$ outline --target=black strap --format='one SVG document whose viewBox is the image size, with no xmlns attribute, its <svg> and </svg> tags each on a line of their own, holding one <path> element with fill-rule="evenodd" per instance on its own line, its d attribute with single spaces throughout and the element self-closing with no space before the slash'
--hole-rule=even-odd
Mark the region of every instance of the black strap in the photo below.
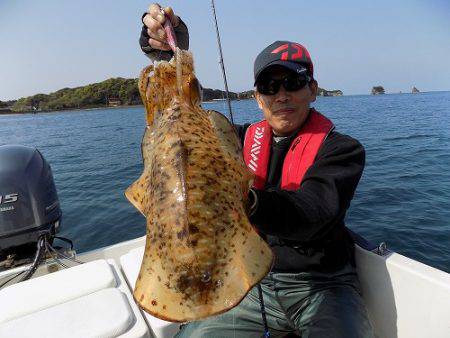
<svg viewBox="0 0 450 338">
<path fill-rule="evenodd" d="M 270 337 L 270 332 L 268 327 L 265 309 L 261 284 L 258 284 L 258 289 L 260 304 L 261 308 L 261 312 L 264 328 L 264 332 L 263 337 Z"/>
<path fill-rule="evenodd" d="M 72 241 L 69 239 L 62 237 L 58 236 L 54 236 L 55 239 L 58 239 L 67 243 L 70 244 L 70 250 L 73 250 L 74 246 Z"/>
</svg>

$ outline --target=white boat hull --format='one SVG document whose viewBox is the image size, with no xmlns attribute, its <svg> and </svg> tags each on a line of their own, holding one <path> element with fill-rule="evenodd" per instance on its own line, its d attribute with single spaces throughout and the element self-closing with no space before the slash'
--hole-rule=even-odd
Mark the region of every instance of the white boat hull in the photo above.
<svg viewBox="0 0 450 338">
<path fill-rule="evenodd" d="M 378 337 L 421 338 L 425 337 L 440 338 L 450 338 L 450 274 L 444 272 L 408 258 L 396 253 L 389 252 L 385 255 L 381 256 L 356 246 L 356 258 L 357 268 L 363 294 L 375 332 Z"/>
</svg>

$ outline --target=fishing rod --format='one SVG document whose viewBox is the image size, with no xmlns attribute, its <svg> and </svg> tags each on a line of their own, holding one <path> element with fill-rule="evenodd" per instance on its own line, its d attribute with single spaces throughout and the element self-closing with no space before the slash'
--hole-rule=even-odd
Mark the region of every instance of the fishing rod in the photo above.
<svg viewBox="0 0 450 338">
<path fill-rule="evenodd" d="M 215 25 L 218 45 L 220 56 L 220 61 L 224 82 L 228 106 L 231 122 L 234 127 L 234 123 L 228 87 L 224 62 L 223 60 L 223 56 L 217 19 L 216 14 L 214 0 L 211 0 L 212 9 Z M 261 284 L 258 284 L 258 291 L 260 303 L 262 319 L 263 320 L 264 332 L 262 338 L 266 338 L 270 337 L 270 333 L 267 321 L 262 289 Z"/>
<path fill-rule="evenodd" d="M 230 118 L 233 125 L 234 127 L 234 122 L 232 110 L 227 81 L 225 67 L 223 59 L 222 47 L 221 46 L 220 35 L 217 20 L 215 8 L 214 0 L 211 0 L 211 3 L 214 20 L 215 24 L 217 39 L 220 57 L 220 61 L 219 62 L 221 66 L 224 82 L 228 107 Z"/>
</svg>

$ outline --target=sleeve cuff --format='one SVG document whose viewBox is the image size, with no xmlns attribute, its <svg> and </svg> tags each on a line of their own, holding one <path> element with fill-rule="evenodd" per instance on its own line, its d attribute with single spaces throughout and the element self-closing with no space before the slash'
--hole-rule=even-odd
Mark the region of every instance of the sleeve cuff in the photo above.
<svg viewBox="0 0 450 338">
<path fill-rule="evenodd" d="M 249 203 L 250 201 L 248 216 L 249 218 L 254 214 L 258 206 L 258 198 L 256 193 L 254 189 L 250 189 L 249 192 Z"/>
<path fill-rule="evenodd" d="M 270 204 L 270 200 L 267 199 L 268 195 L 267 196 L 268 192 L 264 190 L 251 189 L 255 195 L 256 204 L 254 208 L 255 209 L 251 209 L 251 213 L 249 215 L 249 219 L 252 225 L 260 232 L 264 234 L 271 234 L 270 231 L 268 223 L 267 225 L 266 213 L 266 209 L 271 208 Z"/>
</svg>

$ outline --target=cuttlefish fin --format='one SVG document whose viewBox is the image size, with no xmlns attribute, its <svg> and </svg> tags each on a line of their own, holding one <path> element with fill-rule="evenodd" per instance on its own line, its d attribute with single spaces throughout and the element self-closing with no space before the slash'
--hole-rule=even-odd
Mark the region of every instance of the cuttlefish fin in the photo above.
<svg viewBox="0 0 450 338">
<path fill-rule="evenodd" d="M 151 192 L 149 188 L 150 184 L 150 172 L 151 162 L 153 150 L 153 139 L 152 134 L 154 133 L 153 128 L 148 126 L 145 131 L 142 142 L 141 148 L 144 166 L 144 170 L 138 180 L 137 180 L 129 186 L 125 192 L 126 198 L 146 217 L 148 216 L 150 207 L 149 206 L 149 195 Z"/>
<path fill-rule="evenodd" d="M 136 180 L 133 184 L 129 186 L 125 192 L 125 195 L 130 202 L 131 203 L 145 216 L 146 216 L 145 211 L 145 186 L 148 186 L 148 182 L 146 181 L 145 177 L 141 176 L 138 180 Z"/>
<path fill-rule="evenodd" d="M 230 159 L 228 165 L 244 175 L 244 179 L 242 181 L 244 185 L 242 188 L 244 196 L 247 196 L 248 191 L 253 182 L 254 176 L 247 167 L 243 159 L 241 144 L 235 129 L 228 119 L 222 114 L 216 111 L 208 110 L 209 118 L 216 134 L 220 142 L 222 148 L 228 156 L 226 158 Z"/>
</svg>

